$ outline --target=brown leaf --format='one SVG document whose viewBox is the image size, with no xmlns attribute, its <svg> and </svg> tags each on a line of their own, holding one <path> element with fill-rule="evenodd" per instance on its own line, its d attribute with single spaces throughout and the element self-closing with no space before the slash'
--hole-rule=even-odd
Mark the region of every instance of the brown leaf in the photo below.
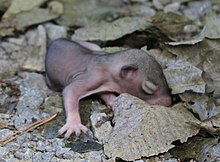
<svg viewBox="0 0 220 162">
<path fill-rule="evenodd" d="M 111 134 L 105 139 L 104 149 L 106 156 L 114 158 L 119 157 L 125 160 L 131 161 L 137 159 L 139 159 L 144 156 L 145 157 L 153 156 L 165 152 L 174 147 L 172 143 L 174 141 L 179 140 L 182 142 L 186 142 L 188 138 L 192 136 L 197 134 L 199 130 L 197 127 L 192 127 L 186 123 L 192 121 L 199 122 L 187 109 L 183 104 L 178 104 L 171 108 L 155 105 L 154 106 L 146 104 L 145 102 L 137 98 L 127 94 L 123 94 L 118 97 L 114 103 L 113 107 L 114 111 L 114 117 L 115 125 Z"/>
<path fill-rule="evenodd" d="M 176 56 L 180 59 L 185 60 L 189 62 L 203 71 L 202 77 L 206 83 L 207 84 L 206 91 L 208 93 L 213 91 L 216 95 L 220 93 L 220 77 L 219 73 L 220 69 L 220 63 L 219 65 L 220 59 L 220 54 L 219 56 L 220 48 L 220 39 L 212 39 L 204 38 L 204 40 L 191 44 L 188 41 L 188 44 L 185 44 L 185 42 L 181 43 L 181 42 L 177 44 L 173 43 L 166 44 L 163 48 L 166 51 Z"/>
<path fill-rule="evenodd" d="M 36 7 L 40 6 L 43 2 L 47 1 L 45 0 L 27 0 L 29 1 L 23 0 L 13 0 L 10 6 L 3 16 L 4 19 L 10 19 L 16 15 L 20 13 L 29 11 Z"/>
<path fill-rule="evenodd" d="M 177 35 L 175 34 L 182 33 L 184 30 L 184 26 L 187 25 L 194 23 L 189 19 L 188 18 L 178 14 L 171 12 L 166 13 L 162 12 L 157 12 L 155 16 L 152 17 L 152 24 L 153 24 L 158 28 L 164 33 L 165 33 L 170 36 Z"/>
<path fill-rule="evenodd" d="M 48 4 L 48 8 L 44 9 L 45 8 L 41 8 L 35 7 L 41 4 L 40 1 L 38 5 L 38 3 L 32 6 L 32 5 L 24 7 L 24 6 L 20 8 L 18 7 L 14 12 L 8 11 L 9 13 L 4 16 L 4 18 L 0 24 L 0 36 L 5 36 L 13 34 L 14 31 L 17 30 L 24 30 L 26 27 L 37 24 L 47 21 L 52 20 L 56 18 L 61 15 L 63 11 L 63 5 L 57 2 L 51 2 Z M 27 1 L 23 2 L 23 0 L 20 1 L 22 1 L 21 5 Z M 28 0 L 26 5 L 30 3 L 29 2 Z M 15 7 L 14 5 L 13 9 Z M 18 1 L 20 0 L 15 0 Z M 38 0 L 41 1 L 43 0 Z M 18 3 L 17 1 L 16 4 Z"/>
<path fill-rule="evenodd" d="M 167 68 L 164 70 L 164 74 L 167 80 L 169 86 L 172 90 L 172 94 L 178 94 L 184 92 L 188 90 L 189 91 L 190 90 L 194 92 L 203 93 L 205 92 L 205 83 L 201 76 L 202 75 L 202 71 L 199 69 L 190 64 L 189 62 L 180 60 L 173 60 L 175 61 L 171 61 L 167 64 Z"/>
<path fill-rule="evenodd" d="M 92 26 L 90 26 L 83 28 L 77 29 L 72 37 L 73 40 L 91 40 L 89 41 L 100 40 L 105 41 L 110 40 L 114 40 L 119 38 L 127 34 L 129 34 L 135 31 L 143 30 L 147 28 L 151 27 L 151 23 L 148 22 L 145 18 L 139 17 L 126 17 L 115 20 L 111 23 L 103 23 Z"/>
<path fill-rule="evenodd" d="M 208 119 L 220 113 L 220 107 L 218 106 L 216 106 L 216 99 L 215 99 L 204 94 L 199 94 L 190 92 L 186 92 L 182 94 L 180 94 L 181 99 L 186 102 L 191 103 L 193 103 L 189 106 L 193 111 L 194 113 L 198 114 L 199 118 L 202 120 Z"/>
</svg>

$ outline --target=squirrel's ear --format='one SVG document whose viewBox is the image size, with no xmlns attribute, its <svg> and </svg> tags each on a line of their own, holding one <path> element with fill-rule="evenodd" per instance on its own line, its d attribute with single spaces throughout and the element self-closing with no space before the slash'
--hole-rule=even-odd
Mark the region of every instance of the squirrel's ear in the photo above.
<svg viewBox="0 0 220 162">
<path fill-rule="evenodd" d="M 142 83 L 142 89 L 143 89 L 145 93 L 149 94 L 153 94 L 158 88 L 159 87 L 152 82 L 148 80 L 144 80 Z"/>
<path fill-rule="evenodd" d="M 130 79 L 136 75 L 138 68 L 138 66 L 134 64 L 127 64 L 129 65 L 125 65 L 121 67 L 120 73 L 120 77 L 123 79 Z"/>
</svg>

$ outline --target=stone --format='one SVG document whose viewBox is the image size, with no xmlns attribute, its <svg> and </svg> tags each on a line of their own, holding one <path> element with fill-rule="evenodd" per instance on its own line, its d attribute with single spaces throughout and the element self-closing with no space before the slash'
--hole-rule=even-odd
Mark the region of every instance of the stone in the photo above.
<svg viewBox="0 0 220 162">
<path fill-rule="evenodd" d="M 84 154 L 84 158 L 88 160 L 86 161 L 89 161 L 94 162 L 92 161 L 97 162 L 95 161 L 99 162 L 100 161 L 101 162 L 102 161 L 102 157 L 104 157 L 104 155 L 102 151 L 91 151 L 93 152 L 89 152 Z"/>
<path fill-rule="evenodd" d="M 21 149 L 20 151 L 19 149 L 15 154 L 15 157 L 21 160 L 27 160 L 32 158 L 33 154 L 33 150 L 32 150 L 28 148 L 26 150 L 22 150 L 22 151 L 24 151 L 25 152 L 21 152 Z"/>
<path fill-rule="evenodd" d="M 189 1 L 188 7 L 183 10 L 185 16 L 189 17 L 191 19 L 197 20 L 202 16 L 203 16 L 207 13 L 212 10 L 211 2 L 209 1 L 191 1 L 190 3 Z"/>
<path fill-rule="evenodd" d="M 42 162 L 43 161 L 42 156 L 43 153 L 41 152 L 36 152 L 35 154 L 34 152 L 33 158 L 33 162 Z"/>
<path fill-rule="evenodd" d="M 4 157 L 4 159 L 9 152 L 9 149 L 6 147 L 0 147 L 0 157 Z"/>
<path fill-rule="evenodd" d="M 108 119 L 106 114 L 104 113 L 93 113 L 90 117 L 92 127 L 94 134 L 95 137 L 101 142 L 103 141 L 104 137 L 108 136 L 111 132 L 112 131 L 112 127 L 110 121 L 107 121 Z"/>
<path fill-rule="evenodd" d="M 27 69 L 33 71 L 44 71 L 45 69 L 44 65 L 46 52 L 46 43 L 47 41 L 46 36 L 46 32 L 45 28 L 41 25 L 39 25 L 37 29 L 38 30 L 31 31 L 26 34 L 26 36 L 28 40 L 28 45 L 30 45 L 34 46 L 30 52 L 28 57 L 25 61 L 22 66 L 23 69 Z"/>
<path fill-rule="evenodd" d="M 42 161 L 47 162 L 52 161 L 50 160 L 54 157 L 55 153 L 53 152 L 46 152 L 44 153 L 43 153 L 41 157 L 42 157 Z"/>
<path fill-rule="evenodd" d="M 21 85 L 20 89 L 21 91 L 21 95 L 18 102 L 16 106 L 17 111 L 16 113 L 15 120 L 14 124 L 17 129 L 19 129 L 25 126 L 25 124 L 29 124 L 33 122 L 33 119 L 38 121 L 39 120 L 41 119 L 40 115 L 39 110 L 40 105 L 43 103 L 45 95 L 44 97 L 44 95 L 40 90 L 29 87 L 25 87 Z"/>
<path fill-rule="evenodd" d="M 160 1 L 161 0 L 153 0 L 152 2 L 154 6 L 157 10 L 162 10 L 164 6 L 163 5 Z"/>
<path fill-rule="evenodd" d="M 178 13 L 180 8 L 180 3 L 179 2 L 175 2 L 170 4 L 169 4 L 164 7 L 164 12 L 174 12 Z"/>
<path fill-rule="evenodd" d="M 45 144 L 46 143 L 42 141 L 38 141 L 37 144 L 36 150 L 39 151 L 43 152 L 43 150 L 44 152 L 46 148 Z"/>
<path fill-rule="evenodd" d="M 70 148 L 63 148 L 62 146 L 58 146 L 56 150 L 56 154 L 55 152 L 56 157 L 60 157 L 59 158 L 63 157 L 63 154 L 66 154 L 64 153 L 70 151 Z"/>
<path fill-rule="evenodd" d="M 67 36 L 67 27 L 62 26 L 60 25 L 56 25 L 51 23 L 47 23 L 43 26 L 45 26 L 48 38 L 48 41 L 49 43 L 54 40 L 60 38 L 66 38 Z"/>
<path fill-rule="evenodd" d="M 0 139 L 2 139 L 8 135 L 13 133 L 14 132 L 8 129 L 0 129 Z"/>
</svg>

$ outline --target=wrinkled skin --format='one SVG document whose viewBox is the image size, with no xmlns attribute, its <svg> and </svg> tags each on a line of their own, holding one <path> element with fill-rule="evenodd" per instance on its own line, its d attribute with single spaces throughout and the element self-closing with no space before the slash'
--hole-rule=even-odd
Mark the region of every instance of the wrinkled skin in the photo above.
<svg viewBox="0 0 220 162">
<path fill-rule="evenodd" d="M 63 95 L 65 111 L 66 111 L 66 124 L 59 130 L 59 134 L 65 133 L 65 137 L 68 138 L 74 132 L 78 137 L 82 131 L 86 133 L 87 129 L 83 124 L 82 126 L 79 111 L 79 103 L 80 99 L 93 94 L 98 94 L 103 101 L 109 106 L 111 107 L 116 96 L 114 94 L 128 93 L 140 98 L 150 104 L 156 104 L 165 106 L 169 106 L 171 103 L 171 99 L 168 87 L 161 67 L 154 58 L 142 50 L 132 49 L 118 52 L 111 54 L 105 54 L 100 47 L 92 43 L 86 42 L 75 42 L 62 39 L 54 40 L 49 47 L 46 59 L 46 81 L 50 88 L 57 91 L 62 91 Z"/>
</svg>

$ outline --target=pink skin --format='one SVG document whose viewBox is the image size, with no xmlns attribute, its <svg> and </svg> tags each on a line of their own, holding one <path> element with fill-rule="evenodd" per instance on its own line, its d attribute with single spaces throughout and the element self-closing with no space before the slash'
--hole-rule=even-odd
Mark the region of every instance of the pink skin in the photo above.
<svg viewBox="0 0 220 162">
<path fill-rule="evenodd" d="M 74 91 L 74 89 L 68 86 L 63 90 L 63 96 L 67 96 L 68 97 L 64 97 L 64 107 L 66 108 L 67 116 L 66 124 L 59 130 L 58 134 L 62 134 L 66 131 L 65 138 L 69 138 L 72 133 L 75 132 L 76 136 L 79 136 L 81 133 L 81 131 L 85 133 L 86 133 L 88 129 L 83 124 L 82 126 L 81 121 L 79 113 L 79 100 L 77 100 L 77 95 L 73 93 Z M 97 45 L 92 43 L 81 41 L 77 41 L 77 43 L 78 43 L 84 47 L 95 51 L 102 51 L 102 49 Z M 76 108 L 72 108 L 72 105 L 76 105 Z M 75 100 L 74 98 L 75 96 Z M 80 98 L 79 96 L 78 98 Z M 107 101 L 106 99 L 105 101 Z"/>
<path fill-rule="evenodd" d="M 58 133 L 61 134 L 65 133 L 65 138 L 69 138 L 71 134 L 75 133 L 78 137 L 81 132 L 87 133 L 88 128 L 81 124 L 81 121 L 79 113 L 79 101 L 83 98 L 97 93 L 103 101 L 109 106 L 113 104 L 115 97 L 114 93 L 128 93 L 138 97 L 151 104 L 157 104 L 167 106 L 171 105 L 171 100 L 168 88 L 160 66 L 158 64 L 153 58 L 142 51 L 134 50 L 123 51 L 112 55 L 99 55 L 104 53 L 99 46 L 88 42 L 73 42 L 61 39 L 54 42 L 49 49 L 46 58 L 46 79 L 49 86 L 56 90 L 63 90 L 64 105 L 66 113 L 66 124 L 60 129 Z"/>
</svg>

